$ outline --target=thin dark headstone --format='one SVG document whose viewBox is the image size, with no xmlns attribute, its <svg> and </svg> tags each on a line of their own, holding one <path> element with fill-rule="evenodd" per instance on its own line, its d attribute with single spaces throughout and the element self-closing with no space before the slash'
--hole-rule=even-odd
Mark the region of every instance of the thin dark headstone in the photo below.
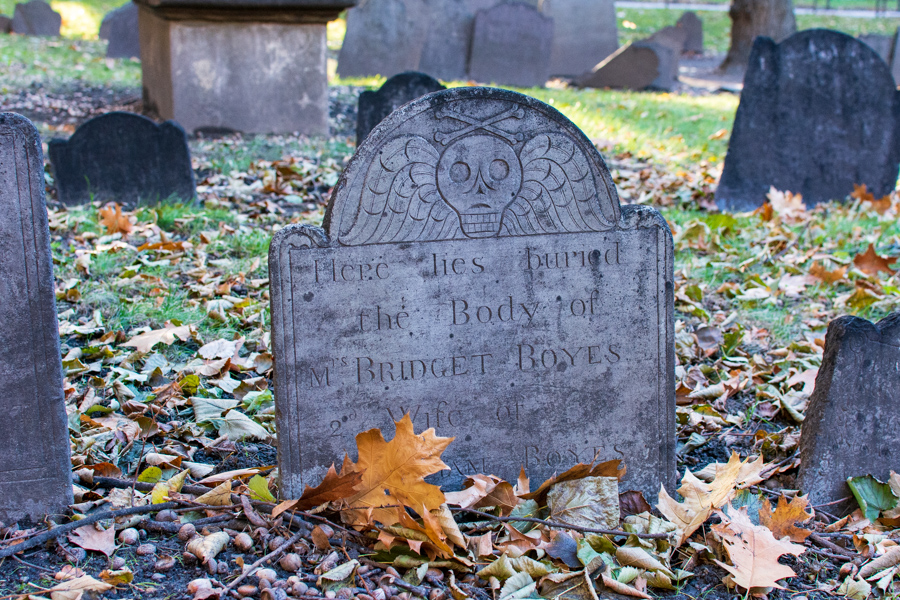
<svg viewBox="0 0 900 600">
<path fill-rule="evenodd" d="M 671 232 L 658 212 L 645 206 L 621 206 L 604 160 L 582 132 L 553 108 L 521 94 L 489 88 L 458 88 L 427 95 L 395 111 L 365 139 L 337 184 L 322 228 L 290 225 L 275 235 L 269 254 L 279 442 L 280 492 L 289 499 L 320 479 L 328 465 L 355 449 L 354 435 L 375 426 L 392 433 L 392 422 L 408 411 L 418 431 L 435 426 L 438 435 L 457 437 L 443 456 L 449 467 L 435 482 L 458 489 L 466 475 L 489 472 L 513 481 L 523 465 L 534 482 L 581 462 L 625 457 L 629 472 L 622 486 L 655 495 L 662 484 L 671 488 L 675 474 L 674 431 L 673 265 Z"/>
<path fill-rule="evenodd" d="M 860 41 L 865 43 L 877 53 L 887 64 L 891 64 L 893 50 L 894 36 L 875 34 L 864 34 L 857 37 Z"/>
<path fill-rule="evenodd" d="M 429 4 L 428 30 L 417 69 L 443 80 L 459 80 L 466 79 L 468 75 L 468 59 L 472 36 L 475 15 L 477 11 L 489 8 L 497 4 L 499 0 L 432 0 Z"/>
<path fill-rule="evenodd" d="M 830 30 L 805 30 L 778 44 L 768 38 L 758 37 L 754 44 L 716 198 L 718 206 L 723 210 L 740 211 L 752 210 L 763 204 L 770 187 L 801 194 L 808 207 L 828 200 L 842 200 L 853 192 L 854 184 L 865 184 L 870 192 L 880 197 L 895 189 L 900 161 L 900 105 L 894 81 L 886 64 L 871 48 L 852 37 Z"/>
<path fill-rule="evenodd" d="M 367 0 L 348 11 L 346 34 L 339 54 L 337 71 L 341 77 L 371 76 L 378 75 L 389 77 L 407 71 L 413 71 L 418 69 L 428 30 L 429 11 L 425 0 Z"/>
<path fill-rule="evenodd" d="M 358 105 L 357 120 L 357 144 L 360 144 L 374 127 L 392 112 L 410 101 L 430 93 L 445 89 L 437 80 L 427 74 L 416 72 L 407 72 L 392 77 L 376 91 L 365 91 L 360 94 Z"/>
<path fill-rule="evenodd" d="M 140 46 L 138 20 L 138 6 L 131 1 L 124 5 L 111 11 L 105 15 L 100 27 L 99 34 L 100 38 L 108 41 L 107 52 L 107 57 L 114 58 L 140 58 Z"/>
<path fill-rule="evenodd" d="M 671 50 L 658 44 L 645 41 L 640 41 L 625 45 L 601 63 L 591 72 L 575 80 L 575 84 L 580 87 L 640 90 L 651 88 L 670 91 L 674 85 L 673 74 L 676 70 L 677 63 Z"/>
<path fill-rule="evenodd" d="M 692 11 L 685 11 L 677 22 L 677 26 L 685 30 L 687 35 L 683 47 L 683 52 L 690 53 L 702 54 L 704 50 L 703 41 L 703 21 Z"/>
<path fill-rule="evenodd" d="M 8 34 L 12 32 L 12 18 L 5 15 L 0 15 L 0 33 Z"/>
<path fill-rule="evenodd" d="M 892 75 L 896 84 L 900 84 L 900 28 L 899 26 L 893 37 L 891 61 L 890 63 Z"/>
<path fill-rule="evenodd" d="M 579 76 L 590 71 L 599 63 L 618 49 L 617 24 L 614 0 L 544 0 L 542 7 L 543 13 L 554 20 L 554 33 L 550 71 L 552 75 L 569 76 Z"/>
<path fill-rule="evenodd" d="M 511 2 L 476 13 L 469 65 L 469 76 L 478 82 L 491 83 L 521 87 L 543 87 L 550 76 L 550 59 L 554 35 L 553 20 L 543 15 L 534 7 L 521 2 Z"/>
<path fill-rule="evenodd" d="M 12 32 L 23 35 L 27 35 L 51 37 L 56 37 L 60 36 L 61 20 L 61 15 L 53 10 L 50 5 L 42 0 L 31 0 L 26 3 L 16 4 L 12 21 Z"/>
<path fill-rule="evenodd" d="M 851 496 L 846 479 L 869 474 L 886 482 L 891 471 L 900 469 L 900 335 L 900 313 L 894 313 L 876 324 L 860 318 L 845 315 L 831 322 L 827 332 L 823 359 L 802 427 L 801 438 L 801 463 L 798 484 L 803 493 L 808 493 L 813 504 L 832 503 Z"/>
<path fill-rule="evenodd" d="M 92 119 L 81 125 L 68 140 L 54 139 L 50 141 L 48 150 L 60 202 L 69 205 L 78 205 L 93 201 L 109 202 L 113 201 L 126 206 L 164 201 L 174 196 L 178 201 L 191 201 L 195 195 L 193 172 L 185 132 L 176 122 L 168 121 L 158 125 L 148 118 L 133 113 L 113 112 Z"/>
<path fill-rule="evenodd" d="M 63 380 L 47 212 L 44 197 L 43 160 L 38 132 L 27 118 L 11 113 L 0 113 L 0 232 L 0 321 L 3 325 L 0 347 L 0 433 L 0 520 L 8 524 L 28 516 L 36 521 L 48 514 L 60 514 L 72 501 L 70 446 L 63 390 Z"/>
</svg>

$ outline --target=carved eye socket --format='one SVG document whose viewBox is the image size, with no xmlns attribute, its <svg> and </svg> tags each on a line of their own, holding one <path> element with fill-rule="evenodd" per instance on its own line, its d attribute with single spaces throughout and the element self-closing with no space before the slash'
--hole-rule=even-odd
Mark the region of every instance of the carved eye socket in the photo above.
<svg viewBox="0 0 900 600">
<path fill-rule="evenodd" d="M 463 162 L 456 162 L 450 167 L 449 174 L 451 180 L 457 183 L 463 182 L 469 179 L 471 171 L 468 165 Z"/>
<path fill-rule="evenodd" d="M 489 167 L 489 174 L 492 179 L 496 181 L 500 181 L 508 177 L 510 170 L 508 163 L 505 160 L 497 159 L 492 161 Z"/>
</svg>

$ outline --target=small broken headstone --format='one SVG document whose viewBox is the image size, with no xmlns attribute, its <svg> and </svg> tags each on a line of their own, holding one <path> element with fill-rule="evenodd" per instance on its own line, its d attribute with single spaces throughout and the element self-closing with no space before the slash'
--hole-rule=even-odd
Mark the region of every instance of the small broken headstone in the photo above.
<svg viewBox="0 0 900 600">
<path fill-rule="evenodd" d="M 17 114 L 0 112 L 0 228 L 0 320 L 3 324 L 0 347 L 0 437 L 0 520 L 8 524 L 28 516 L 37 522 L 46 514 L 61 514 L 72 501 L 70 445 L 63 390 L 63 380 L 47 212 L 44 196 L 44 174 L 40 137 L 31 122 Z"/>
<path fill-rule="evenodd" d="M 593 71 L 575 80 L 575 84 L 580 87 L 640 90 L 651 88 L 670 91 L 674 85 L 673 74 L 677 63 L 670 49 L 655 43 L 644 41 L 640 41 L 627 44 L 596 66 Z"/>
<path fill-rule="evenodd" d="M 417 98 L 433 92 L 445 89 L 437 80 L 426 74 L 417 72 L 407 72 L 392 77 L 376 91 L 365 91 L 360 94 L 358 105 L 357 120 L 357 144 L 361 143 L 373 128 L 392 112 L 401 106 Z"/>
<path fill-rule="evenodd" d="M 140 46 L 138 22 L 138 8 L 135 2 L 130 2 L 107 13 L 104 17 L 99 30 L 99 37 L 108 41 L 107 52 L 107 57 L 114 58 L 140 58 Z"/>
<path fill-rule="evenodd" d="M 108 202 L 112 201 L 129 206 L 166 200 L 173 197 L 179 201 L 191 201 L 195 196 L 194 180 L 186 134 L 176 122 L 168 121 L 158 125 L 148 118 L 133 113 L 111 112 L 94 118 L 82 124 L 68 140 L 55 139 L 50 141 L 48 150 L 60 201 L 70 206 L 95 201 Z"/>
<path fill-rule="evenodd" d="M 829 324 L 823 358 L 801 431 L 801 463 L 798 484 L 803 493 L 808 493 L 813 504 L 828 504 L 851 496 L 846 478 L 869 475 L 886 482 L 891 470 L 900 470 L 900 363 L 900 313 L 894 313 L 876 324 L 853 316 L 840 317 Z"/>
<path fill-rule="evenodd" d="M 552 75 L 567 76 L 579 76 L 591 70 L 599 63 L 618 49 L 617 28 L 617 20 L 613 0 L 543 0 L 542 10 L 545 15 L 553 19 L 554 31 L 550 71 Z"/>
<path fill-rule="evenodd" d="M 770 188 L 800 193 L 808 206 L 831 200 L 842 200 L 852 193 L 855 185 L 863 184 L 878 198 L 895 189 L 900 161 L 900 102 L 890 69 L 871 48 L 854 38 L 835 31 L 814 29 L 802 31 L 777 44 L 769 38 L 759 37 L 755 40 L 720 182 L 716 194 L 717 205 L 723 210 L 740 211 L 752 210 L 763 204 Z"/>
<path fill-rule="evenodd" d="M 677 26 L 683 29 L 686 33 L 686 38 L 683 47 L 683 53 L 689 53 L 702 54 L 704 50 L 703 43 L 703 22 L 694 11 L 685 11 L 677 22 Z"/>
<path fill-rule="evenodd" d="M 346 34 L 339 54 L 337 72 L 342 77 L 352 77 L 380 75 L 388 77 L 407 71 L 418 70 L 422 52 L 426 39 L 429 14 L 426 0 L 367 0 L 348 10 Z"/>
<path fill-rule="evenodd" d="M 12 19 L 5 15 L 0 15 L 0 33 L 7 34 L 12 32 Z"/>
<path fill-rule="evenodd" d="M 554 34 L 553 19 L 542 14 L 534 7 L 521 2 L 513 2 L 499 5 L 476 13 L 469 64 L 469 76 L 478 82 L 491 83 L 521 87 L 543 87 L 550 76 L 550 59 Z"/>
<path fill-rule="evenodd" d="M 337 184 L 322 228 L 294 225 L 277 232 L 270 246 L 271 306 L 278 420 L 280 493 L 297 498 L 305 484 L 317 484 L 330 464 L 355 448 L 354 435 L 376 426 L 387 432 L 408 412 L 417 431 L 434 426 L 438 435 L 456 437 L 442 457 L 451 467 L 434 481 L 458 490 L 467 475 L 490 472 L 513 482 L 523 465 L 532 481 L 541 481 L 576 464 L 624 457 L 629 472 L 620 486 L 654 495 L 675 476 L 674 420 L 673 267 L 671 232 L 658 212 L 645 206 L 621 206 L 603 158 L 580 130 L 552 107 L 521 94 L 497 89 L 463 87 L 429 94 L 394 111 L 363 141 Z"/>
<path fill-rule="evenodd" d="M 472 36 L 475 14 L 480 10 L 489 8 L 497 4 L 499 0 L 431 0 L 428 5 L 429 12 L 428 29 L 417 70 L 443 80 L 462 80 L 468 77 L 468 59 Z"/>
<path fill-rule="evenodd" d="M 12 32 L 23 35 L 59 37 L 62 19 L 60 14 L 54 11 L 48 3 L 42 0 L 31 0 L 26 3 L 16 4 L 12 24 Z"/>
</svg>

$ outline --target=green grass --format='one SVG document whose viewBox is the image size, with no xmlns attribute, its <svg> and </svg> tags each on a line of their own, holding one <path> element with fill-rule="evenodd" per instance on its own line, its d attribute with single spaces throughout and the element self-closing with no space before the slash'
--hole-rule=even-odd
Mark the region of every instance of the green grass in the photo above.
<svg viewBox="0 0 900 600">
<path fill-rule="evenodd" d="M 55 87 L 80 82 L 92 85 L 106 85 L 126 87 L 141 87 L 141 73 L 139 61 L 128 59 L 109 59 L 105 58 L 106 42 L 99 41 L 50 39 L 12 35 L 0 35 L 0 71 L 3 75 L 0 85 L 0 93 L 7 93 L 14 88 L 24 88 L 37 84 Z"/>
</svg>

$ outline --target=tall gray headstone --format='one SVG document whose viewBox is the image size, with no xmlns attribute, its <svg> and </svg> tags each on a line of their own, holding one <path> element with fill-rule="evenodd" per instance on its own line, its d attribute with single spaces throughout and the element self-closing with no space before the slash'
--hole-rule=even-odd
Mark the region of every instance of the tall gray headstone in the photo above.
<svg viewBox="0 0 900 600">
<path fill-rule="evenodd" d="M 554 35 L 553 20 L 541 14 L 536 8 L 521 2 L 510 2 L 476 13 L 469 63 L 469 73 L 471 78 L 479 82 L 524 87 L 543 87 L 550 75 L 550 59 Z"/>
<path fill-rule="evenodd" d="M 688 53 L 702 54 L 704 50 L 703 41 L 703 21 L 692 11 L 685 11 L 677 22 L 677 26 L 685 30 L 687 35 L 683 48 L 683 52 Z"/>
<path fill-rule="evenodd" d="M 472 36 L 475 15 L 477 11 L 489 8 L 497 4 L 499 0 L 432 0 L 429 4 L 428 30 L 417 70 L 446 81 L 466 79 L 468 75 L 468 59 Z"/>
<path fill-rule="evenodd" d="M 392 112 L 410 101 L 433 92 L 445 89 L 437 80 L 423 73 L 413 72 L 407 72 L 392 77 L 376 91 L 365 91 L 360 94 L 357 113 L 357 144 L 361 143 L 369 133 L 375 127 Z"/>
<path fill-rule="evenodd" d="M 424 96 L 394 112 L 366 138 L 337 184 L 322 228 L 291 225 L 275 235 L 269 251 L 281 494 L 296 497 L 347 451 L 353 451 L 355 434 L 376 426 L 389 435 L 395 421 L 408 411 L 418 432 L 433 426 L 439 435 L 456 437 L 443 456 L 450 468 L 436 482 L 458 489 L 466 475 L 489 472 L 513 481 L 523 465 L 534 482 L 580 462 L 623 457 L 629 470 L 623 487 L 654 494 L 674 482 L 673 246 L 670 230 L 658 212 L 645 206 L 621 206 L 605 162 L 585 135 L 556 110 L 528 96 L 490 88 L 456 88 Z"/>
<path fill-rule="evenodd" d="M 12 21 L 12 32 L 17 34 L 50 37 L 59 37 L 62 19 L 60 14 L 54 11 L 48 3 L 41 0 L 31 0 L 26 3 L 16 4 Z"/>
<path fill-rule="evenodd" d="M 614 0 L 544 0 L 542 8 L 544 14 L 553 19 L 554 25 L 554 32 L 550 70 L 552 75 L 569 76 L 578 76 L 590 71 L 599 63 L 618 49 L 617 24 Z"/>
<path fill-rule="evenodd" d="M 72 500 L 70 445 L 66 417 L 47 210 L 45 205 L 43 164 L 40 139 L 36 129 L 25 117 L 11 113 L 0 113 L 0 281 L 0 320 L 3 324 L 0 353 L 0 440 L 0 520 L 8 523 L 27 517 L 37 519 L 48 514 L 60 514 Z"/>
<path fill-rule="evenodd" d="M 429 10 L 425 0 L 365 0 L 347 12 L 347 29 L 339 55 L 337 71 L 341 77 L 355 77 L 380 75 L 388 77 L 407 71 L 417 71 L 428 31 Z"/>
<path fill-rule="evenodd" d="M 854 38 L 835 31 L 815 29 L 798 32 L 780 44 L 762 36 L 755 40 L 716 197 L 720 209 L 736 211 L 752 210 L 763 204 L 770 187 L 800 193 L 808 206 L 831 200 L 842 200 L 853 192 L 854 184 L 864 184 L 878 198 L 895 189 L 900 161 L 900 100 L 889 68 L 871 48 Z"/>
<path fill-rule="evenodd" d="M 108 41 L 107 52 L 107 57 L 114 58 L 140 58 L 140 42 L 138 20 L 138 6 L 131 1 L 124 5 L 107 13 L 104 17 L 99 30 L 99 37 Z"/>
<path fill-rule="evenodd" d="M 851 495 L 846 482 L 848 477 L 871 475 L 883 481 L 887 480 L 891 470 L 900 470 L 900 344 L 900 313 L 894 313 L 877 324 L 852 316 L 841 317 L 829 323 L 823 359 L 802 427 L 799 487 L 816 504 L 835 502 Z"/>
</svg>

